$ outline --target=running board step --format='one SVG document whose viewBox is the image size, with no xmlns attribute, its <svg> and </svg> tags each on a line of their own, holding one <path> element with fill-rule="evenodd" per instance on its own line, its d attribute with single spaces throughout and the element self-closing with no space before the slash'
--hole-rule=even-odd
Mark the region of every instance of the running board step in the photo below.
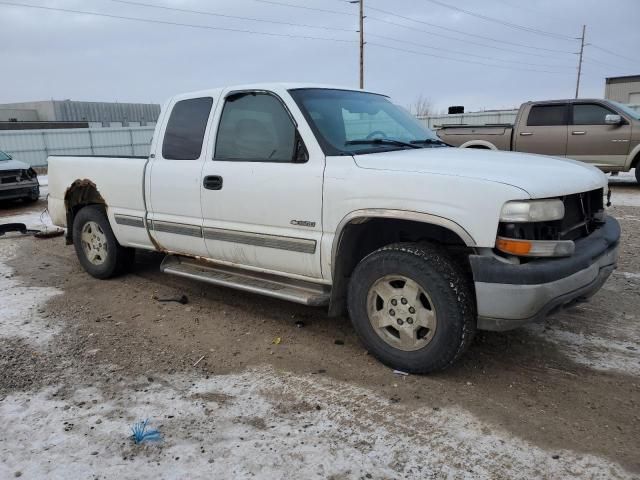
<svg viewBox="0 0 640 480">
<path fill-rule="evenodd" d="M 160 266 L 162 272 L 201 281 L 220 286 L 228 287 L 290 301 L 311 306 L 324 306 L 329 304 L 330 294 L 330 287 L 309 282 L 281 277 L 276 275 L 250 271 L 174 255 L 167 255 Z"/>
</svg>

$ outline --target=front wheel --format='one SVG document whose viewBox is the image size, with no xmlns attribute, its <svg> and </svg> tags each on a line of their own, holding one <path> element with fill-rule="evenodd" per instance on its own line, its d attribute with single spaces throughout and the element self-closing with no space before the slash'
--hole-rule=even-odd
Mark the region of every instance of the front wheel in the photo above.
<svg viewBox="0 0 640 480">
<path fill-rule="evenodd" d="M 469 345 L 475 332 L 475 317 L 471 289 L 465 275 L 443 249 L 431 244 L 394 244 L 382 248 L 363 259 L 354 271 L 350 282 L 348 298 L 349 313 L 357 335 L 368 350 L 383 363 L 393 368 L 412 373 L 428 373 L 446 368 L 461 356 Z"/>
<path fill-rule="evenodd" d="M 134 250 L 122 247 L 117 241 L 114 235 L 105 212 L 101 206 L 95 205 L 90 205 L 83 208 L 76 214 L 73 224 L 73 241 L 77 256 L 84 269 L 95 278 L 104 279 L 112 277 L 125 271 L 132 264 Z"/>
</svg>

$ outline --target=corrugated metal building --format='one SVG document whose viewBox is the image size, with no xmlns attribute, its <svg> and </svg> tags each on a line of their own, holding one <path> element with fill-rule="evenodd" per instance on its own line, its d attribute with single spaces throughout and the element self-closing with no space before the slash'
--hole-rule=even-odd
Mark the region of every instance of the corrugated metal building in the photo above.
<svg viewBox="0 0 640 480">
<path fill-rule="evenodd" d="M 28 110 L 37 111 L 37 118 L 33 120 L 41 121 L 73 122 L 82 121 L 88 122 L 92 126 L 145 126 L 154 125 L 160 113 L 160 105 L 156 104 L 99 102 L 90 102 L 66 100 L 48 100 L 44 101 L 26 102 L 4 104 L 0 104 L 0 111 L 5 109 L 20 110 Z"/>
<path fill-rule="evenodd" d="M 615 101 L 628 104 L 640 104 L 640 75 L 631 75 L 633 76 L 611 77 L 606 78 L 605 87 L 605 98 Z"/>
</svg>

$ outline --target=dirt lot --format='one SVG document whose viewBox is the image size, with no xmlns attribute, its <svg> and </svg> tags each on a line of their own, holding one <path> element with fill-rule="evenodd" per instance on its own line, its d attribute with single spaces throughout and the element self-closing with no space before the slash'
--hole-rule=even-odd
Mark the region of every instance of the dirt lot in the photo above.
<svg viewBox="0 0 640 480">
<path fill-rule="evenodd" d="M 588 303 L 566 310 L 542 324 L 507 333 L 480 333 L 463 361 L 444 373 L 428 376 L 399 376 L 377 362 L 359 345 L 347 318 L 328 319 L 323 311 L 159 274 L 160 255 L 139 254 L 132 274 L 109 281 L 97 281 L 82 271 L 71 248 L 60 238 L 41 240 L 30 237 L 0 237 L 0 478 L 232 478 L 527 478 L 640 478 L 640 188 L 624 178 L 614 181 L 614 206 L 610 211 L 624 226 L 620 266 L 602 290 Z M 43 201 L 29 208 L 16 204 L 0 206 L 0 223 L 12 219 L 38 225 Z M 135 446 L 129 436 L 132 423 L 148 418 L 164 439 Z M 159 303 L 154 297 L 187 294 L 189 304 Z"/>
</svg>

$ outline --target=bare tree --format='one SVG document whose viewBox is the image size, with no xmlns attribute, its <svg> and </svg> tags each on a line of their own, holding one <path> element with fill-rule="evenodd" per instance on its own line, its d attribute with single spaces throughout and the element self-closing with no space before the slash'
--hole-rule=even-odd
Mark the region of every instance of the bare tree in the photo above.
<svg viewBox="0 0 640 480">
<path fill-rule="evenodd" d="M 418 117 L 424 117 L 430 115 L 432 112 L 432 105 L 431 100 L 427 98 L 420 94 L 414 102 L 409 108 L 410 112 Z"/>
</svg>

